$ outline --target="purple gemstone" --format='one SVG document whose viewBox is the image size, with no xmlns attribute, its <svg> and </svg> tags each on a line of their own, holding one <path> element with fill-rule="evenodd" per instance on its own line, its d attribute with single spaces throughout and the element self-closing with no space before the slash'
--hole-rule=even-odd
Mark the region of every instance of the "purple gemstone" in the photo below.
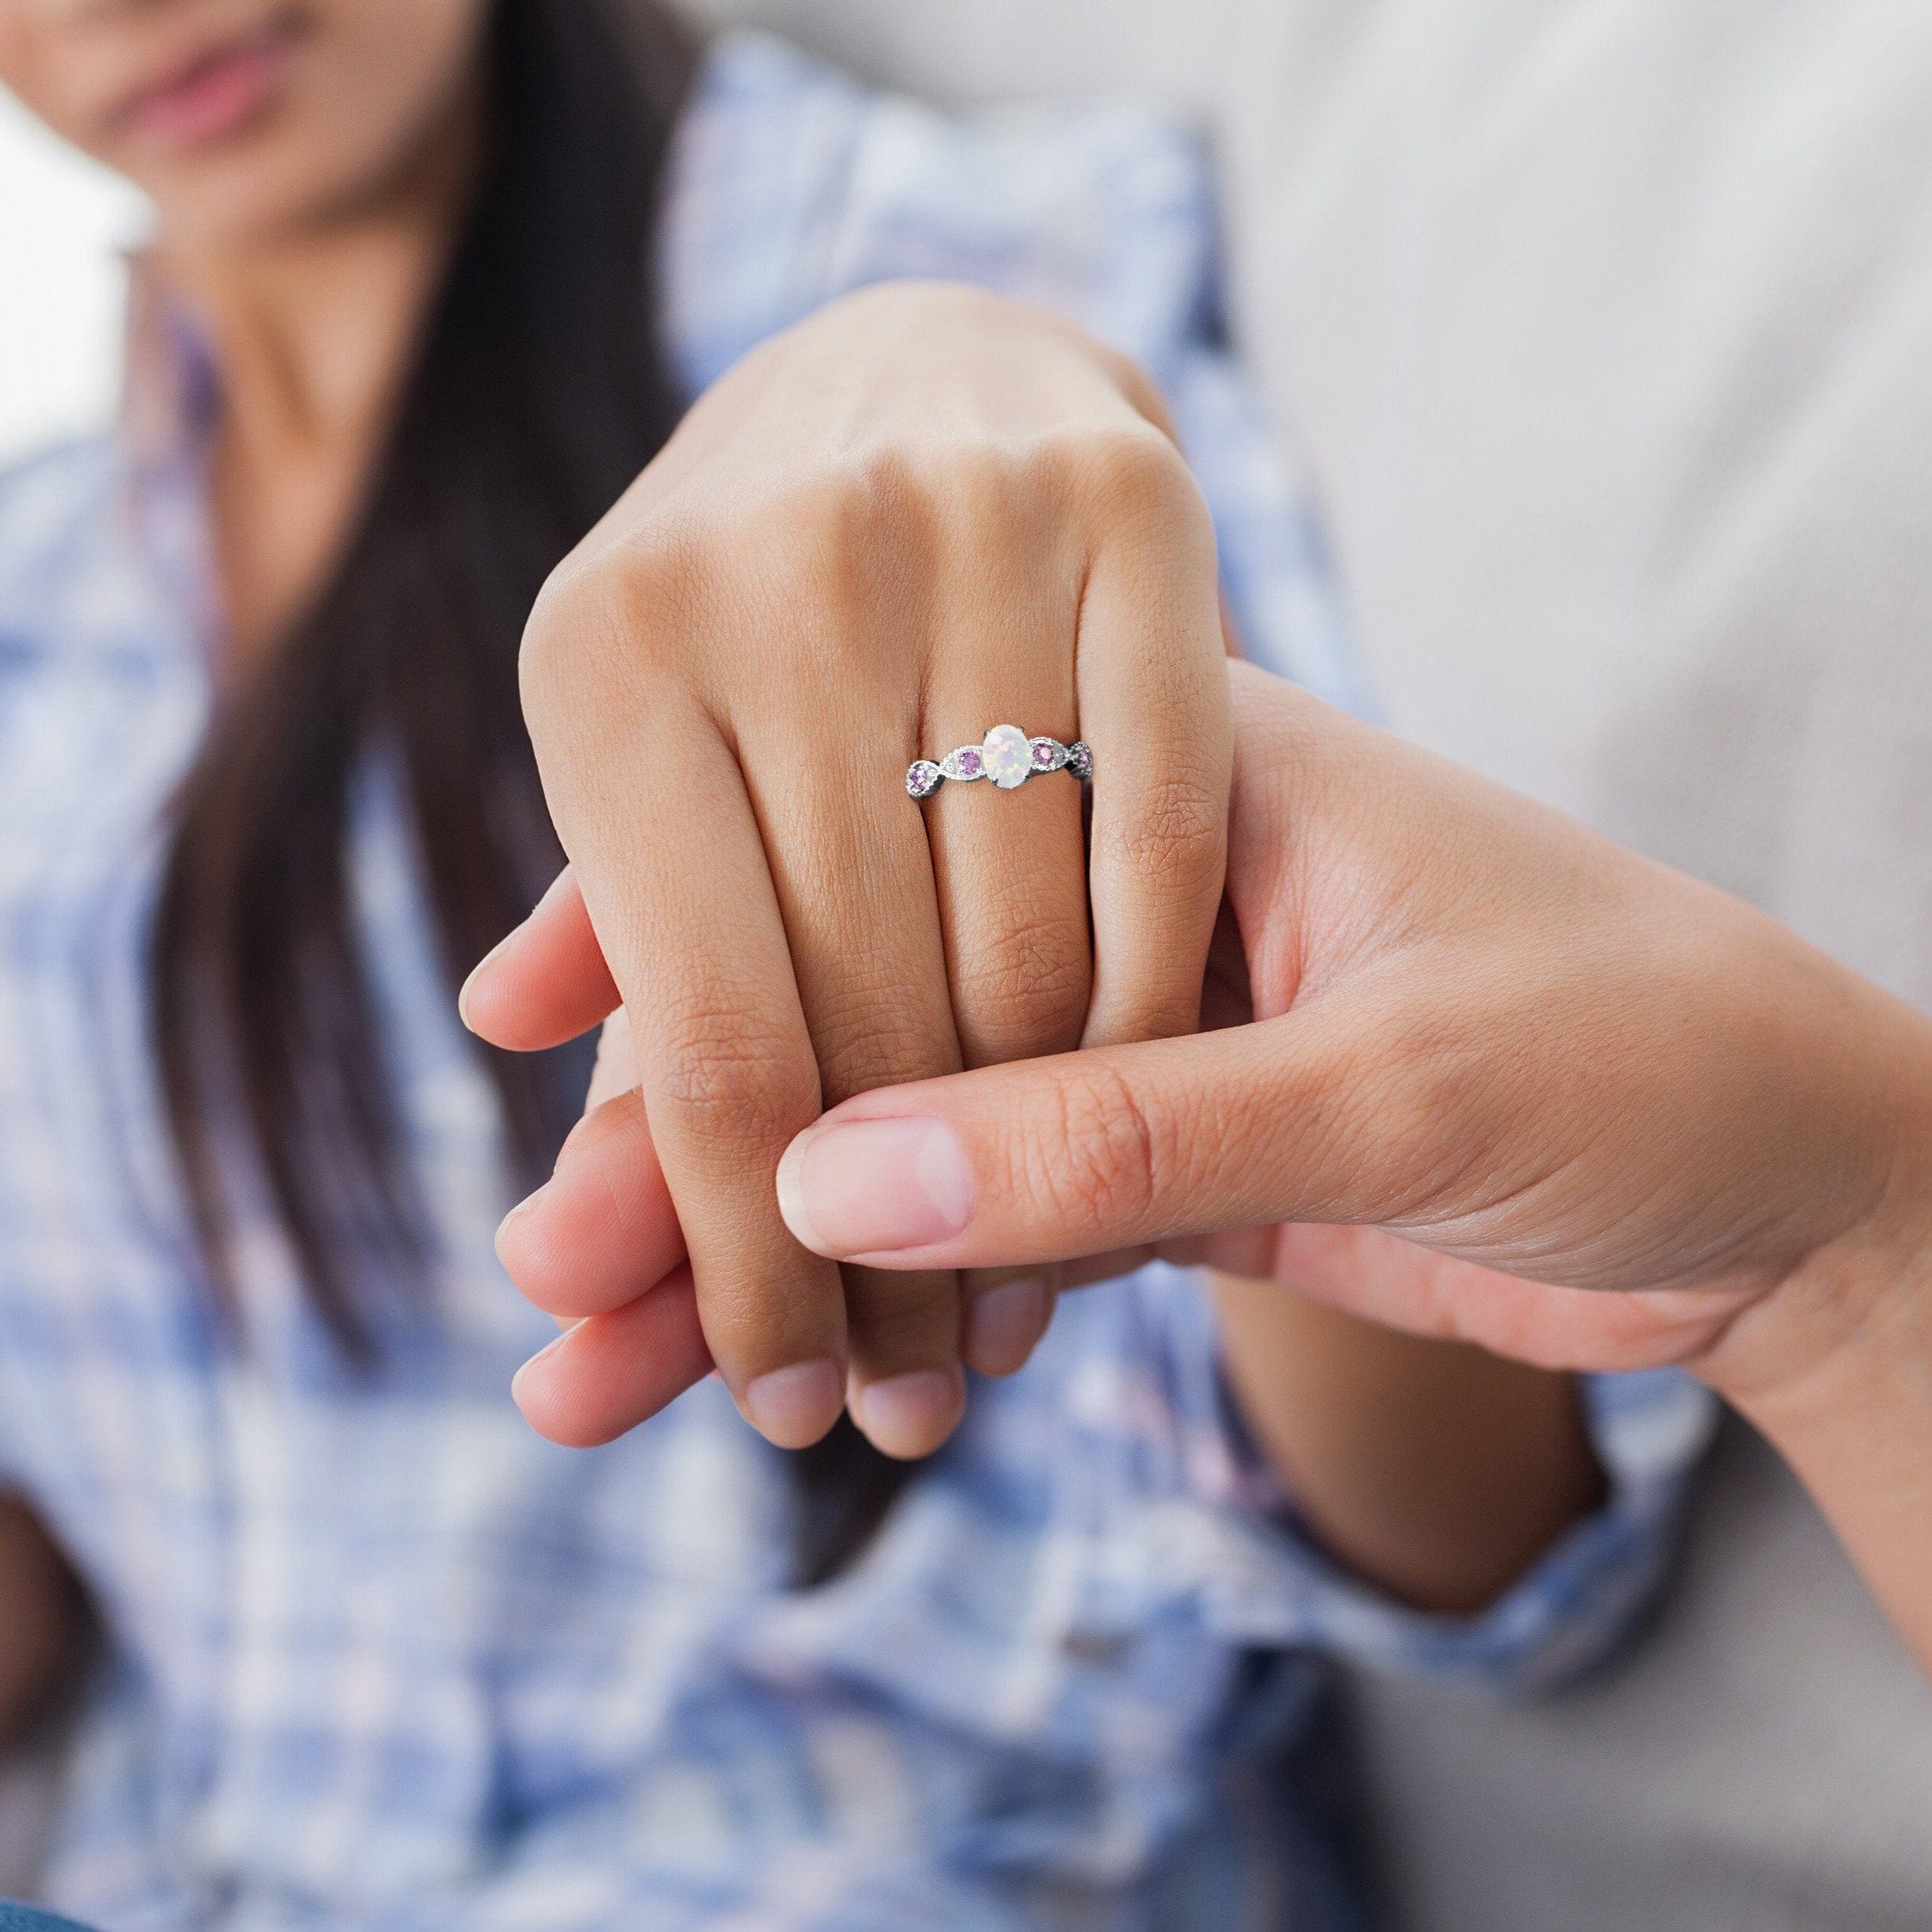
<svg viewBox="0 0 1932 1932">
<path fill-rule="evenodd" d="M 1054 761 L 1054 748 L 1048 740 L 1042 739 L 1034 741 L 1032 748 L 1032 764 L 1036 770 L 1045 771 L 1051 768 Z"/>
<path fill-rule="evenodd" d="M 1070 747 L 1067 762 L 1068 767 L 1077 778 L 1084 780 L 1090 776 L 1093 767 L 1091 749 L 1084 742 L 1077 742 Z"/>
<path fill-rule="evenodd" d="M 976 777 L 981 771 L 983 761 L 981 752 L 976 748 L 963 748 L 956 755 L 957 768 L 962 777 L 969 778 Z"/>
<path fill-rule="evenodd" d="M 915 762 L 909 769 L 906 779 L 906 788 L 909 795 L 916 799 L 927 797 L 938 788 L 943 775 L 937 764 L 929 761 L 921 760 Z"/>
</svg>

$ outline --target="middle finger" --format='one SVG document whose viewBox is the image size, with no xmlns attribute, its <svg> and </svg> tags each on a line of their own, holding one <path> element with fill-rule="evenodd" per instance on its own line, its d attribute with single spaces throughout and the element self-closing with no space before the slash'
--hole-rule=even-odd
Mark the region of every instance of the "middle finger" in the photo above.
<svg viewBox="0 0 1932 1932">
<path fill-rule="evenodd" d="M 797 985 L 827 1105 L 864 1090 L 959 1070 L 961 1062 L 944 966 L 939 913 L 923 827 L 903 788 L 909 721 L 855 719 L 853 732 L 801 768 L 782 756 L 783 735 L 768 746 L 765 727 L 741 745 L 748 783 L 771 864 Z M 850 1404 L 855 1421 L 879 1449 L 899 1457 L 923 1455 L 938 1447 L 956 1423 L 963 1406 L 959 1280 L 952 1270 L 902 1275 L 850 1267 L 844 1273 L 851 1361 Z"/>
</svg>

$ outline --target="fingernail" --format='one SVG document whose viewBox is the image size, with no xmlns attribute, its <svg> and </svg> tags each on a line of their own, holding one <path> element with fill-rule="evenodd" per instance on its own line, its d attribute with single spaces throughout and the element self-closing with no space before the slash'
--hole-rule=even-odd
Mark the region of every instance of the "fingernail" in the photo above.
<svg viewBox="0 0 1932 1932">
<path fill-rule="evenodd" d="M 1011 1374 L 1023 1366 L 1047 1327 L 1049 1312 L 1048 1289 L 1044 1279 L 1030 1278 L 1012 1281 L 980 1292 L 970 1298 L 966 1313 L 964 1352 L 972 1366 L 983 1374 L 997 1376 Z"/>
<path fill-rule="evenodd" d="M 499 1222 L 493 1238 L 493 1248 L 500 1265 L 508 1265 L 504 1253 L 505 1242 L 512 1227 L 534 1208 L 543 1196 L 549 1184 L 546 1183 L 513 1207 Z"/>
<path fill-rule="evenodd" d="M 566 1329 L 524 1362 L 513 1376 L 510 1387 L 512 1400 L 521 1410 L 521 1387 L 531 1369 L 557 1351 L 569 1338 L 570 1329 Z"/>
<path fill-rule="evenodd" d="M 456 1003 L 459 1018 L 465 1027 L 474 1032 L 469 1015 L 469 1006 L 472 990 L 479 979 L 521 929 L 520 926 L 498 942 L 471 970 L 459 990 Z"/>
<path fill-rule="evenodd" d="M 746 1389 L 743 1406 L 748 1418 L 761 1434 L 781 1448 L 802 1448 L 818 1440 L 832 1426 L 843 1406 L 844 1378 L 836 1362 L 821 1358 L 769 1372 L 754 1379 Z"/>
<path fill-rule="evenodd" d="M 939 1446 L 956 1424 L 963 1404 L 963 1385 L 957 1373 L 921 1370 L 869 1384 L 857 1393 L 854 1420 L 874 1446 L 887 1455 L 907 1459 L 924 1455 Z"/>
<path fill-rule="evenodd" d="M 957 1235 L 967 1224 L 972 1206 L 973 1179 L 959 1137 L 942 1120 L 915 1117 L 862 1120 L 825 1124 L 808 1131 L 789 1146 L 778 1168 L 777 1184 L 781 1214 L 795 1237 L 821 1255 L 841 1257 L 882 1253 L 929 1245 Z"/>
</svg>

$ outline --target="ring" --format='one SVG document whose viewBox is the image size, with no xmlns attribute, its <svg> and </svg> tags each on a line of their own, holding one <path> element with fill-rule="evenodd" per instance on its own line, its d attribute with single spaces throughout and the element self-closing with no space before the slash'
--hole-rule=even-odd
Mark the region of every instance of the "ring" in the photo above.
<svg viewBox="0 0 1932 1932">
<path fill-rule="evenodd" d="M 988 778 L 999 789 L 1016 789 L 1032 776 L 1066 769 L 1082 781 L 1091 778 L 1094 758 L 1090 746 L 1078 740 L 1068 745 L 1045 735 L 1030 738 L 1016 726 L 1000 724 L 989 731 L 980 744 L 959 747 L 938 761 L 916 760 L 907 770 L 905 783 L 909 795 L 917 801 L 930 796 L 946 779 L 963 782 Z"/>
</svg>

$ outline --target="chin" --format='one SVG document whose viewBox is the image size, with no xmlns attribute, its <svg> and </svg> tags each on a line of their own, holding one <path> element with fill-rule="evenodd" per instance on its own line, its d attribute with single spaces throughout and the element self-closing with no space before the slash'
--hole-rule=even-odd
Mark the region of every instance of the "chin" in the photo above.
<svg viewBox="0 0 1932 1932">
<path fill-rule="evenodd" d="M 385 156 L 344 154 L 338 144 L 309 136 L 297 128 L 264 128 L 230 154 L 207 156 L 150 186 L 160 234 L 167 241 L 204 253 L 237 250 L 300 238 L 377 201 L 394 172 Z"/>
</svg>

